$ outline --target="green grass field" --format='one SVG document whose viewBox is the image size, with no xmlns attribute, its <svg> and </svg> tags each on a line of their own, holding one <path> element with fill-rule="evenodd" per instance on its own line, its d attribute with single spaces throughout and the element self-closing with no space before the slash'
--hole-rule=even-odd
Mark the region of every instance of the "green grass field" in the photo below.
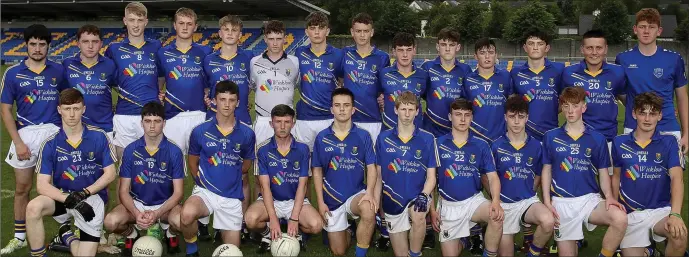
<svg viewBox="0 0 689 257">
<path fill-rule="evenodd" d="M 1 165 L 2 171 L 0 195 L 0 242 L 3 247 L 13 236 L 14 222 L 13 216 L 14 178 L 14 173 L 12 167 L 3 162 L 11 143 L 11 139 L 5 130 L 4 125 L 0 129 L 0 156 L 3 160 Z M 585 232 L 585 237 L 588 242 L 588 247 L 580 250 L 580 256 L 596 256 L 599 252 L 605 228 L 599 228 L 591 232 Z M 300 254 L 302 256 L 326 256 L 331 255 L 329 248 L 322 244 L 321 235 L 316 235 L 307 243 L 307 251 Z M 46 244 L 57 231 L 56 223 L 50 216 L 43 219 L 46 230 Z M 213 244 L 209 242 L 201 242 L 199 246 L 201 256 L 210 256 L 213 251 L 219 244 Z M 685 217 L 685 224 L 689 220 L 687 217 L 687 199 L 689 199 L 689 189 L 687 188 L 688 172 L 685 172 L 684 180 L 685 182 L 685 203 L 682 210 L 682 216 Z M 241 246 L 244 256 L 252 256 L 256 255 L 257 244 L 250 243 Z M 109 209 L 113 208 L 116 196 L 115 181 L 110 185 L 110 204 Z M 388 256 L 392 255 L 392 250 L 385 252 L 379 252 L 373 246 L 369 251 L 369 256 Z M 424 250 L 423 254 L 427 256 L 440 256 L 440 248 L 437 242 L 434 250 Z M 185 199 L 189 196 L 193 187 L 193 182 L 190 178 L 185 181 Z M 18 256 L 28 256 L 29 252 L 28 247 L 12 254 Z M 37 195 L 34 182 L 34 187 L 31 193 L 31 199 Z M 65 254 L 52 252 L 49 255 L 58 256 L 69 256 Z M 347 254 L 352 256 L 355 254 L 352 246 Z M 618 117 L 623 120 L 623 113 L 621 108 Z M 464 251 L 463 256 L 471 256 L 468 251 Z M 516 242 L 521 242 L 521 236 L 517 236 Z M 3 74 L 6 66 L 2 66 L 0 70 Z M 622 131 L 622 121 L 620 121 L 619 131 Z M 99 254 L 99 256 L 112 256 L 108 254 Z M 253 102 L 253 93 L 250 97 L 250 102 Z M 178 256 L 184 256 L 184 249 L 182 253 L 176 255 Z M 269 252 L 263 256 L 270 256 Z"/>
</svg>

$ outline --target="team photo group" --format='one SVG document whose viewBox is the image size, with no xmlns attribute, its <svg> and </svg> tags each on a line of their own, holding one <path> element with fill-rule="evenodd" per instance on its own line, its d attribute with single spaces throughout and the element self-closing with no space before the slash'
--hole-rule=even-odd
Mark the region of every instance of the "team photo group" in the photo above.
<svg viewBox="0 0 689 257">
<path fill-rule="evenodd" d="M 539 256 L 553 239 L 558 256 L 578 256 L 585 230 L 604 230 L 599 256 L 654 256 L 655 242 L 662 243 L 664 256 L 685 256 L 688 231 L 682 217 L 684 160 L 689 148 L 689 105 L 684 58 L 655 44 L 662 30 L 657 9 L 641 9 L 632 28 L 639 44 L 608 61 L 606 35 L 597 29 L 585 32 L 580 43 L 581 61 L 568 66 L 546 59 L 552 38 L 542 31 L 528 31 L 522 46 L 529 60 L 509 71 L 496 68 L 499 50 L 490 38 L 479 39 L 473 46 L 477 67 L 471 67 L 456 58 L 462 43 L 459 33 L 448 28 L 437 33 L 437 57 L 418 66 L 414 62 L 418 38 L 409 33 L 397 33 L 391 41 L 390 55 L 371 44 L 375 26 L 371 16 L 362 12 L 351 18 L 351 36 L 355 45 L 339 49 L 328 44 L 329 16 L 317 11 L 307 16 L 304 26 L 308 41 L 291 55 L 285 51 L 286 31 L 283 21 L 265 21 L 261 32 L 268 49 L 258 55 L 241 48 L 243 22 L 236 16 L 228 15 L 218 20 L 219 50 L 193 42 L 198 25 L 195 11 L 181 7 L 174 15 L 175 40 L 167 46 L 145 36 L 148 11 L 142 3 L 130 2 L 124 10 L 125 40 L 108 45 L 103 55 L 100 28 L 84 24 L 76 34 L 79 52 L 59 64 L 46 59 L 52 38 L 48 27 L 36 23 L 23 30 L 28 58 L 6 69 L 2 78 L 1 117 L 12 142 L 5 160 L 15 170 L 14 236 L 2 250 L 2 255 L 17 254 L 27 246 L 32 256 L 48 256 L 48 250 L 61 248 L 75 256 L 95 256 L 105 232 L 124 237 L 123 256 L 148 254 L 131 250 L 150 228 L 159 226 L 167 255 L 200 256 L 199 240 L 210 237 L 208 226 L 216 232 L 218 241 L 238 247 L 256 234 L 260 252 L 275 250 L 277 240 L 292 239 L 303 252 L 308 238 L 322 233 L 330 255 L 366 256 L 370 245 L 382 249 L 392 248 L 386 255 L 418 257 L 438 242 L 442 256 L 454 256 L 479 245 L 483 256 L 513 256 L 521 250 L 528 256 Z M 53 219 L 59 224 L 57 236 L 46 232 L 45 225 Z M 624 133 L 618 133 L 618 107 L 624 112 Z M 516 234 L 523 234 L 523 248 L 515 247 Z M 193 191 L 185 195 L 184 183 L 194 183 Z M 108 194 L 108 187 L 116 188 L 116 195 Z M 35 184 L 37 197 L 29 198 Z"/>
</svg>

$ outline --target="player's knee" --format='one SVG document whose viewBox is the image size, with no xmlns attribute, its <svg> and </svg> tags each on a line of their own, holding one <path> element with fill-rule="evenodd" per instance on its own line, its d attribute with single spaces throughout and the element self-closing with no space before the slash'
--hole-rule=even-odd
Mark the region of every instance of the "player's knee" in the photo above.
<svg viewBox="0 0 689 257">
<path fill-rule="evenodd" d="M 540 213 L 538 217 L 540 224 L 541 230 L 545 233 L 549 234 L 553 232 L 555 221 L 554 216 L 550 213 Z"/>
<path fill-rule="evenodd" d="M 26 209 L 26 218 L 29 219 L 40 219 L 42 216 L 43 207 L 41 203 L 38 201 L 30 201 L 27 206 Z"/>
<path fill-rule="evenodd" d="M 323 227 L 323 221 L 320 219 L 311 219 L 306 222 L 305 227 L 306 232 L 312 234 L 316 234 L 320 233 Z"/>
<path fill-rule="evenodd" d="M 375 212 L 369 208 L 363 207 L 364 208 L 360 208 L 360 214 L 361 222 L 365 222 L 367 223 L 372 222 L 370 223 L 375 222 Z"/>
<path fill-rule="evenodd" d="M 121 219 L 119 219 L 117 214 L 113 213 L 108 213 L 105 217 L 103 222 L 104 228 L 105 226 L 106 231 L 111 232 L 115 231 L 120 225 L 121 223 Z"/>
<path fill-rule="evenodd" d="M 16 183 L 15 190 L 15 194 L 14 192 L 15 197 L 28 197 L 31 189 L 32 185 L 31 181 L 24 183 L 26 182 L 21 182 L 17 181 Z"/>
<path fill-rule="evenodd" d="M 687 236 L 685 235 L 679 235 L 676 237 L 674 237 L 670 235 L 667 239 L 668 241 L 668 245 L 671 246 L 677 250 L 677 251 L 682 252 L 686 251 L 687 245 Z"/>
<path fill-rule="evenodd" d="M 176 231 L 179 231 L 181 227 L 180 216 L 180 211 L 172 211 L 168 214 L 167 219 L 167 221 L 171 228 Z"/>
<path fill-rule="evenodd" d="M 488 225 L 489 228 L 487 229 L 491 229 L 495 231 L 500 231 L 500 233 L 503 229 L 503 222 L 501 221 L 496 221 L 491 218 L 489 218 Z"/>
<path fill-rule="evenodd" d="M 255 229 L 259 223 L 260 216 L 257 212 L 251 211 L 247 211 L 244 216 L 247 228 L 251 229 Z"/>
<path fill-rule="evenodd" d="M 197 212 L 193 206 L 184 206 L 182 209 L 180 216 L 180 222 L 182 226 L 188 226 L 195 222 L 198 218 Z"/>
<path fill-rule="evenodd" d="M 619 209 L 612 208 L 609 210 L 610 220 L 610 226 L 622 231 L 626 230 L 628 223 L 627 214 Z"/>
<path fill-rule="evenodd" d="M 331 243 L 330 248 L 334 256 L 345 256 L 346 252 L 346 247 L 342 247 L 333 245 Z"/>
<path fill-rule="evenodd" d="M 412 212 L 411 219 L 412 226 L 426 226 L 426 218 L 424 213 L 414 212 Z"/>
</svg>

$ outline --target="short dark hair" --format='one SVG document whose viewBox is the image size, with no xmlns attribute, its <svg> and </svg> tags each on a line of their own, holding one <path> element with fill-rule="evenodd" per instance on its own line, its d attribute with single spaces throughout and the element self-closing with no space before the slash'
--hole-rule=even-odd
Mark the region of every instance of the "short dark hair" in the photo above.
<svg viewBox="0 0 689 257">
<path fill-rule="evenodd" d="M 278 20 L 271 20 L 266 23 L 266 24 L 264 28 L 264 34 L 268 34 L 272 33 L 279 34 L 285 34 L 286 28 L 285 30 L 285 26 L 283 22 Z"/>
<path fill-rule="evenodd" d="M 527 33 L 523 43 L 526 44 L 527 40 L 531 38 L 536 38 L 541 40 L 545 42 L 547 44 L 545 45 L 550 45 L 552 39 L 550 35 L 549 35 L 543 31 L 536 29 L 534 30 L 532 30 Z"/>
<path fill-rule="evenodd" d="M 221 81 L 216 84 L 215 87 L 215 92 L 214 97 L 217 97 L 219 94 L 224 93 L 228 93 L 232 95 L 238 95 L 239 93 L 239 89 L 238 85 L 234 82 L 229 80 L 224 80 L 226 81 Z"/>
<path fill-rule="evenodd" d="M 448 27 L 440 30 L 437 36 L 437 41 L 446 40 L 451 41 L 459 43 L 460 37 L 460 36 L 459 32 Z"/>
<path fill-rule="evenodd" d="M 74 88 L 68 88 L 63 90 L 62 90 L 59 95 L 59 105 L 70 105 L 80 103 L 84 103 L 84 98 L 82 93 L 78 90 Z"/>
<path fill-rule="evenodd" d="M 325 27 L 329 27 L 329 20 L 326 14 L 322 12 L 318 11 L 309 14 L 306 18 L 306 26 L 307 28 L 312 26 Z"/>
<path fill-rule="evenodd" d="M 49 31 L 44 25 L 40 24 L 34 24 L 27 27 L 24 31 L 24 40 L 27 44 L 29 40 L 33 38 L 40 40 L 45 40 L 49 45 L 52 39 L 51 33 Z"/>
<path fill-rule="evenodd" d="M 283 104 L 277 104 L 271 111 L 271 118 L 278 117 L 284 117 L 288 116 L 294 118 L 296 115 L 294 109 L 293 110 L 290 106 Z"/>
<path fill-rule="evenodd" d="M 147 103 L 142 107 L 141 112 L 141 116 L 142 120 L 145 116 L 156 116 L 161 117 L 164 121 L 165 119 L 165 111 L 164 107 L 161 103 L 154 101 L 152 101 Z"/>
<path fill-rule="evenodd" d="M 649 107 L 651 111 L 662 111 L 663 99 L 654 92 L 650 91 L 651 92 L 647 92 L 637 95 L 634 99 L 634 109 L 633 107 L 634 112 L 641 111 Z"/>
<path fill-rule="evenodd" d="M 523 113 L 528 115 L 529 111 L 529 102 L 525 99 L 522 97 L 518 95 L 513 95 L 509 97 L 508 98 L 505 105 L 505 113 L 510 112 L 519 113 Z"/>
<path fill-rule="evenodd" d="M 606 41 L 606 45 L 607 43 L 606 34 L 601 30 L 597 29 L 593 29 L 586 32 L 582 35 L 582 45 L 584 41 L 585 40 L 591 38 L 602 38 Z"/>
<path fill-rule="evenodd" d="M 89 24 L 80 27 L 77 33 L 77 41 L 80 40 L 81 36 L 85 33 L 87 34 L 91 34 L 99 37 L 100 40 L 101 36 L 100 30 L 97 26 Z"/>
<path fill-rule="evenodd" d="M 355 23 L 360 23 L 373 26 L 373 18 L 367 13 L 363 12 L 355 15 L 352 19 L 351 23 L 352 27 Z"/>
<path fill-rule="evenodd" d="M 450 107 L 451 111 L 454 110 L 465 110 L 469 111 L 473 113 L 473 107 L 472 103 L 468 100 L 464 98 L 457 98 L 451 103 Z"/>
<path fill-rule="evenodd" d="M 355 98 L 353 93 L 350 89 L 341 87 L 342 88 L 337 88 L 332 92 L 331 97 L 331 104 L 333 101 L 335 96 L 342 95 L 346 95 L 350 97 L 353 105 Z"/>
<path fill-rule="evenodd" d="M 497 50 L 497 48 L 494 40 L 493 40 L 489 38 L 485 37 L 480 39 L 475 43 L 475 53 L 478 53 L 480 50 L 485 49 L 490 49 L 491 46 Z"/>
<path fill-rule="evenodd" d="M 409 46 L 413 47 L 416 45 L 415 42 L 415 38 L 412 34 L 405 32 L 397 32 L 393 38 L 393 47 L 404 46 Z"/>
</svg>

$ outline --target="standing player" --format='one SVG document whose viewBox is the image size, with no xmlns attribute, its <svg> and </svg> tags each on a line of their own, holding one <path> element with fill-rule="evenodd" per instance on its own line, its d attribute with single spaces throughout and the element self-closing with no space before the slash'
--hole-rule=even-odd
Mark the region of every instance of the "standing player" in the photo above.
<svg viewBox="0 0 689 257">
<path fill-rule="evenodd" d="M 324 230 L 328 232 L 328 241 L 333 254 L 337 256 L 344 256 L 349 247 L 352 236 L 347 229 L 348 225 L 347 216 L 351 216 L 356 219 L 361 218 L 356 230 L 356 248 L 355 256 L 360 257 L 366 256 L 375 226 L 375 215 L 380 194 L 374 189 L 379 180 L 378 173 L 375 166 L 376 162 L 372 139 L 369 132 L 355 125 L 352 121 L 356 99 L 351 90 L 344 88 L 338 88 L 333 91 L 331 100 L 332 104 L 331 111 L 335 118 L 331 126 L 318 133 L 314 146 L 312 165 L 315 188 L 319 211 L 324 222 Z M 367 182 L 364 186 L 364 177 Z"/>
<path fill-rule="evenodd" d="M 309 201 L 305 198 L 308 182 L 310 163 L 310 152 L 308 146 L 295 140 L 291 133 L 291 129 L 294 125 L 295 113 L 291 107 L 282 104 L 274 107 L 271 112 L 271 126 L 273 127 L 275 136 L 259 144 L 257 148 L 257 164 L 262 195 L 249 208 L 246 213 L 247 228 L 263 233 L 263 237 L 259 249 L 264 252 L 269 250 L 271 241 L 281 237 L 280 219 L 289 219 L 287 232 L 290 236 L 298 238 L 301 242 L 300 230 L 306 233 L 315 234 L 322 230 L 323 224 L 316 209 L 311 206 Z M 267 221 L 270 225 L 266 226 Z"/>
<path fill-rule="evenodd" d="M 110 44 L 104 55 L 114 61 L 117 67 L 118 100 L 113 118 L 113 143 L 116 147 L 117 156 L 121 156 L 124 148 L 130 143 L 142 137 L 144 133 L 140 123 L 140 115 L 142 106 L 151 101 L 158 101 L 158 91 L 164 83 L 164 74 L 159 74 L 159 69 L 157 64 L 157 52 L 162 46 L 159 40 L 145 38 L 145 30 L 148 22 L 146 6 L 138 2 L 130 2 L 125 8 L 124 24 L 127 28 L 127 37 L 122 42 Z"/>
<path fill-rule="evenodd" d="M 45 26 L 38 24 L 27 27 L 24 31 L 24 40 L 27 46 L 27 52 L 28 58 L 17 64 L 6 69 L 2 79 L 1 92 L 1 114 L 3 122 L 12 142 L 5 161 L 14 168 L 15 183 L 14 192 L 14 236 L 0 252 L 3 256 L 26 246 L 26 207 L 29 201 L 29 195 L 33 182 L 33 175 L 41 143 L 52 134 L 59 130 L 60 118 L 57 112 L 58 100 L 58 86 L 63 82 L 63 68 L 58 64 L 46 59 L 52 35 Z M 12 110 L 16 102 L 16 122 Z"/>
<path fill-rule="evenodd" d="M 413 62 L 414 57 L 416 53 L 416 45 L 414 35 L 404 32 L 400 32 L 395 35 L 393 39 L 393 48 L 396 61 L 392 66 L 384 68 L 381 74 L 381 79 L 380 83 L 383 91 L 384 98 L 383 123 L 385 126 L 385 130 L 396 128 L 398 119 L 396 99 L 405 91 L 411 91 L 418 99 L 424 96 L 427 88 L 428 74 L 425 70 L 416 67 Z M 422 115 L 413 116 L 415 128 L 421 128 L 422 124 Z"/>
<path fill-rule="evenodd" d="M 667 256 L 683 256 L 687 247 L 687 229 L 680 214 L 682 208 L 684 191 L 683 178 L 683 159 L 675 138 L 669 135 L 662 135 L 655 127 L 662 117 L 663 99 L 653 92 L 647 92 L 636 96 L 634 100 L 634 109 L 632 114 L 637 123 L 636 129 L 631 133 L 618 136 L 614 139 L 613 156 L 614 164 L 613 187 L 613 194 L 624 203 L 629 223 L 620 246 L 623 256 L 644 256 L 644 249 L 651 244 L 649 236 L 650 231 L 654 241 L 658 242 L 668 239 L 664 253 Z M 646 255 L 654 256 L 652 252 Z"/>
<path fill-rule="evenodd" d="M 584 238 L 582 224 L 591 232 L 598 225 L 609 226 L 602 241 L 602 248 L 600 256 L 611 257 L 619 245 L 627 225 L 627 217 L 624 212 L 624 208 L 612 195 L 610 176 L 607 171 L 610 167 L 610 157 L 605 138 L 602 134 L 586 126 L 582 119 L 582 115 L 586 110 L 587 106 L 585 101 L 586 95 L 585 90 L 581 87 L 566 87 L 559 98 L 560 108 L 566 119 L 565 125 L 547 132 L 544 137 L 542 181 L 543 197 L 544 204 L 554 215 L 556 219 L 554 235 L 557 244 L 559 256 L 577 256 L 578 252 L 576 241 Z M 602 192 L 605 199 L 598 193 Z M 551 193 L 555 195 L 551 199 Z"/>
<path fill-rule="evenodd" d="M 496 256 L 502 231 L 504 213 L 500 203 L 500 193 L 501 183 L 495 171 L 495 163 L 488 143 L 469 132 L 473 117 L 473 107 L 469 100 L 461 98 L 452 102 L 449 117 L 452 123 L 452 132 L 438 139 L 438 148 L 440 160 L 440 169 L 443 173 L 438 175 L 438 194 L 440 198 L 436 207 L 432 205 L 430 211 L 434 228 L 440 233 L 441 250 L 443 256 L 459 256 L 463 248 L 467 247 L 469 242 L 461 239 L 470 235 L 470 229 L 478 223 L 487 224 L 483 256 Z M 481 176 L 486 176 L 489 184 L 489 190 L 492 200 L 486 200 L 481 191 Z"/>
<path fill-rule="evenodd" d="M 216 109 L 208 97 L 208 95 L 214 95 L 215 84 L 221 81 L 230 80 L 234 82 L 238 85 L 240 90 L 239 101 L 239 105 L 235 112 L 236 117 L 242 122 L 246 124 L 252 124 L 251 117 L 249 113 L 249 99 L 250 61 L 253 54 L 249 51 L 240 49 L 239 46 L 242 36 L 243 22 L 238 16 L 230 15 L 226 15 L 219 20 L 219 29 L 218 33 L 221 40 L 221 49 L 205 57 L 203 65 L 208 86 L 210 87 L 209 94 L 205 95 L 205 100 L 208 105 L 206 120 L 215 117 Z"/>
<path fill-rule="evenodd" d="M 43 142 L 41 147 L 38 165 L 37 189 L 39 196 L 30 201 L 27 207 L 27 229 L 32 256 L 47 256 L 44 242 L 45 232 L 43 221 L 43 216 L 50 216 L 63 225 L 59 227 L 60 242 L 70 249 L 73 256 L 95 256 L 101 236 L 105 206 L 108 201 L 107 187 L 116 177 L 114 152 L 104 131 L 83 124 L 81 119 L 85 109 L 83 96 L 78 90 L 70 88 L 60 92 L 58 111 L 62 119 L 62 128 Z M 71 224 L 65 222 L 74 216 L 75 224 L 80 231 L 78 239 L 71 231 Z"/>
<path fill-rule="evenodd" d="M 102 45 L 101 36 L 99 28 L 93 25 L 83 25 L 77 33 L 77 41 L 80 51 L 79 53 L 72 57 L 64 60 L 62 64 L 65 72 L 64 77 L 66 86 L 72 88 L 79 90 L 84 96 L 84 101 L 87 108 L 83 116 L 82 116 L 84 123 L 106 131 L 110 139 L 112 138 L 113 124 L 112 125 L 113 111 L 111 91 L 111 86 L 115 84 L 115 80 L 117 76 L 115 63 L 110 59 L 99 54 Z"/>
<path fill-rule="evenodd" d="M 527 256 L 538 256 L 552 235 L 555 219 L 552 214 L 539 200 L 536 194 L 536 190 L 540 184 L 540 176 L 542 169 L 542 144 L 532 136 L 528 135 L 525 129 L 528 122 L 530 105 L 528 101 L 520 96 L 513 96 L 507 99 L 505 107 L 505 119 L 507 123 L 507 133 L 492 144 L 492 152 L 495 157 L 496 167 L 500 181 L 501 189 L 500 198 L 502 207 L 505 213 L 505 219 L 503 227 L 503 234 L 500 240 L 499 256 L 514 256 L 514 235 L 520 232 L 520 224 L 532 224 L 538 226 L 527 248 Z"/>
<path fill-rule="evenodd" d="M 167 253 L 171 254 L 179 252 L 178 239 L 168 228 L 171 221 L 179 224 L 179 220 L 170 220 L 167 215 L 174 210 L 178 211 L 183 195 L 183 182 L 186 171 L 186 167 L 182 150 L 163 134 L 163 130 L 166 125 L 164 106 L 157 102 L 151 102 L 143 106 L 141 117 L 141 124 L 144 129 L 144 136 L 126 147 L 123 154 L 123 158 L 119 170 L 120 182 L 118 192 L 121 203 L 106 215 L 104 223 L 106 230 L 125 236 L 125 256 L 131 256 L 133 244 L 138 236 L 137 228 L 132 224 L 136 224 L 140 228 L 145 229 L 161 220 L 163 230 L 167 230 Z"/>
<path fill-rule="evenodd" d="M 639 44 L 635 47 L 618 55 L 614 62 L 624 67 L 627 80 L 625 117 L 624 132 L 629 134 L 636 125 L 636 120 L 632 118 L 633 99 L 641 93 L 651 91 L 656 92 L 663 100 L 663 117 L 658 124 L 658 130 L 662 133 L 669 133 L 678 138 L 680 147 L 684 154 L 689 153 L 689 97 L 687 93 L 687 79 L 685 73 L 685 63 L 682 57 L 677 53 L 658 46 L 656 40 L 663 30 L 660 23 L 660 15 L 657 9 L 645 8 L 636 13 L 636 22 L 634 26 L 634 34 L 639 38 Z M 674 106 L 674 95 L 677 99 L 677 110 Z M 679 124 L 677 121 L 676 112 L 679 112 Z"/>
<path fill-rule="evenodd" d="M 421 256 L 421 251 L 426 229 L 426 215 L 428 211 L 428 206 L 433 204 L 431 196 L 436 183 L 436 168 L 439 164 L 436 142 L 432 134 L 416 126 L 414 121 L 418 114 L 420 105 L 418 95 L 409 91 L 404 91 L 395 98 L 395 112 L 398 117 L 394 128 L 385 131 L 380 134 L 376 146 L 376 151 L 378 163 L 377 168 L 382 180 L 381 184 L 383 197 L 382 204 L 393 250 L 395 256 L 405 256 L 416 257 Z"/>
<path fill-rule="evenodd" d="M 192 256 L 199 256 L 197 241 L 197 219 L 214 214 L 214 229 L 222 229 L 222 238 L 224 243 L 229 243 L 239 246 L 241 241 L 240 237 L 243 215 L 241 202 L 245 197 L 242 190 L 242 177 L 251 167 L 254 156 L 255 137 L 253 132 L 249 126 L 238 121 L 234 114 L 238 105 L 239 87 L 231 81 L 222 81 L 217 84 L 214 99 L 217 109 L 216 118 L 208 120 L 194 128 L 191 135 L 188 160 L 192 175 L 196 184 L 191 196 L 186 200 L 181 210 L 170 214 L 170 220 L 180 220 L 179 227 L 172 227 L 178 231 L 182 231 L 186 242 L 186 254 Z"/>
<path fill-rule="evenodd" d="M 492 39 L 484 38 L 476 42 L 475 47 L 475 57 L 478 61 L 477 69 L 473 72 L 468 74 L 464 80 L 464 88 L 465 98 L 470 100 L 477 108 L 472 112 L 476 118 L 472 120 L 470 130 L 479 137 L 489 143 L 503 135 L 506 131 L 506 127 L 505 120 L 495 117 L 503 117 L 505 110 L 504 105 L 508 96 L 512 93 L 511 80 L 509 72 L 495 68 L 495 62 L 497 54 L 495 43 Z"/>
<path fill-rule="evenodd" d="M 564 64 L 560 63 L 552 62 L 545 57 L 550 49 L 551 38 L 547 33 L 540 31 L 533 31 L 527 34 L 523 47 L 528 56 L 527 62 L 522 66 L 516 67 L 510 71 L 512 82 L 511 86 L 514 93 L 518 94 L 529 102 L 529 112 L 526 130 L 529 135 L 541 142 L 545 132 L 557 127 L 558 123 L 558 96 L 562 88 L 562 75 L 564 68 Z"/>
<path fill-rule="evenodd" d="M 168 126 L 164 126 L 164 134 L 173 142 L 180 147 L 183 153 L 187 154 L 189 139 L 192 129 L 205 121 L 205 114 L 204 93 L 209 91 L 208 81 L 203 69 L 202 61 L 211 51 L 210 47 L 197 44 L 193 42 L 193 35 L 197 28 L 197 15 L 193 10 L 182 7 L 177 10 L 174 17 L 174 26 L 176 33 L 176 39 L 168 45 L 158 50 L 158 63 L 161 74 L 165 74 L 165 114 Z"/>
<path fill-rule="evenodd" d="M 371 45 L 371 39 L 374 34 L 373 21 L 372 17 L 366 13 L 360 13 L 352 18 L 350 31 L 356 46 L 349 46 L 344 48 L 344 57 L 342 66 L 344 75 L 344 87 L 350 89 L 357 100 L 354 102 L 355 112 L 352 119 L 357 126 L 368 131 L 371 135 L 372 139 L 375 140 L 380 132 L 382 126 L 380 109 L 377 103 L 377 98 L 381 92 L 380 78 L 383 68 L 389 66 L 390 62 L 389 54 Z"/>
<path fill-rule="evenodd" d="M 329 126 L 333 121 L 333 114 L 329 111 L 332 91 L 337 87 L 338 79 L 342 77 L 342 62 L 343 54 L 342 50 L 327 44 L 326 40 L 330 31 L 328 18 L 323 12 L 313 12 L 306 17 L 306 33 L 310 41 L 309 45 L 301 46 L 296 49 L 295 54 L 299 60 L 299 73 L 301 77 L 300 89 L 301 95 L 300 100 L 297 104 L 297 119 L 294 134 L 298 141 L 306 143 L 312 150 L 318 133 Z"/>
<path fill-rule="evenodd" d="M 591 127 L 605 136 L 610 148 L 612 140 L 617 134 L 617 111 L 618 107 L 615 97 L 624 93 L 625 85 L 625 72 L 623 67 L 615 64 L 610 64 L 605 61 L 607 52 L 607 42 L 605 36 L 601 30 L 592 30 L 585 33 L 582 38 L 581 51 L 584 56 L 584 60 L 579 63 L 566 68 L 563 77 L 563 82 L 565 87 L 573 86 L 582 87 L 586 90 L 586 100 L 587 110 L 583 115 L 584 122 Z"/>
</svg>

